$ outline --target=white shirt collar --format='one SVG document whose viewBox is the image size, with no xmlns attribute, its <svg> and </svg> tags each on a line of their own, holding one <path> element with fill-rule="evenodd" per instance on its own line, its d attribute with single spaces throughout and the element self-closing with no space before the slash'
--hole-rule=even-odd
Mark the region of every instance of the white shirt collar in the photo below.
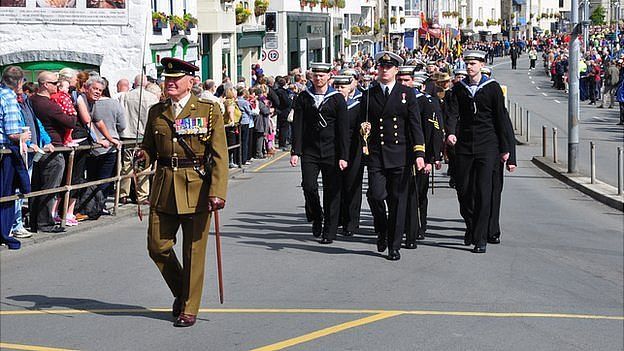
<svg viewBox="0 0 624 351">
<path fill-rule="evenodd" d="M 190 93 L 188 94 L 177 102 L 178 105 L 179 103 L 180 109 L 181 107 L 180 111 L 183 110 L 190 99 L 192 94 Z M 177 103 L 176 102 L 172 100 L 172 102 L 171 100 L 172 105 Z"/>
<path fill-rule="evenodd" d="M 386 86 L 387 88 L 388 86 L 389 92 L 390 95 L 396 83 L 396 80 L 394 80 L 388 84 L 387 85 L 380 82 L 379 83 L 383 93 L 385 94 Z"/>
</svg>

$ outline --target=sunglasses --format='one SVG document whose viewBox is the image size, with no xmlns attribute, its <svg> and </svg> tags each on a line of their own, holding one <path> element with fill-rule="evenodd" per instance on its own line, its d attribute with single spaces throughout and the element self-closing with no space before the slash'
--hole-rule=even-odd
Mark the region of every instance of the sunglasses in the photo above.
<svg viewBox="0 0 624 351">
<path fill-rule="evenodd" d="M 59 81 L 50 81 L 46 82 L 46 83 L 54 85 L 58 85 L 59 83 Z"/>
</svg>

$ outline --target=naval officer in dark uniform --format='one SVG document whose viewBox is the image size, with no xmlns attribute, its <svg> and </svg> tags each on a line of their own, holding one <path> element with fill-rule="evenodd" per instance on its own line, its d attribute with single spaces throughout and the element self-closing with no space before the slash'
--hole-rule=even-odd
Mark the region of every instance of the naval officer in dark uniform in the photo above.
<svg viewBox="0 0 624 351">
<path fill-rule="evenodd" d="M 366 140 L 365 145 L 368 150 L 368 190 L 367 195 L 375 223 L 375 229 L 378 234 L 377 248 L 380 253 L 388 249 L 388 260 L 399 260 L 401 243 L 405 227 L 407 202 L 407 187 L 410 170 L 415 162 L 417 172 L 425 168 L 425 142 L 421 126 L 418 104 L 413 89 L 397 84 L 396 77 L 399 66 L 403 64 L 403 58 L 391 52 L 383 51 L 374 56 L 378 67 L 378 80 L 362 97 L 360 118 L 362 133 Z"/>
<path fill-rule="evenodd" d="M 355 78 L 358 73 L 351 69 L 341 70 L 341 75 L 334 77 L 333 83 L 336 90 L 342 93 L 347 104 L 347 112 L 345 116 L 349 122 L 350 147 L 349 150 L 348 167 L 343 173 L 342 180 L 340 221 L 343 236 L 351 236 L 359 227 L 362 197 L 362 189 L 364 166 L 362 159 L 362 151 L 360 131 L 360 127 L 358 122 L 360 111 L 360 99 L 362 94 L 357 88 L 358 81 Z"/>
<path fill-rule="evenodd" d="M 397 75 L 397 81 L 406 86 L 414 89 L 418 105 L 425 142 L 425 169 L 421 172 L 411 172 L 408 184 L 408 205 L 406 220 L 406 249 L 413 249 L 417 247 L 416 240 L 423 240 L 426 231 L 427 221 L 429 178 L 433 168 L 441 169 L 441 153 L 443 142 L 443 135 L 440 125 L 441 109 L 439 103 L 430 95 L 421 91 L 424 85 L 414 66 L 401 66 Z"/>
<path fill-rule="evenodd" d="M 456 158 L 456 178 L 460 212 L 466 223 L 465 245 L 474 244 L 473 253 L 485 253 L 487 241 L 489 222 L 492 206 L 492 183 L 494 168 L 501 162 L 506 162 L 510 155 L 510 147 L 507 135 L 510 122 L 504 104 L 504 99 L 501 87 L 494 79 L 489 78 L 481 73 L 485 60 L 485 53 L 480 51 L 466 51 L 464 57 L 467 67 L 467 77 L 452 88 L 450 96 L 446 99 L 448 130 L 456 132 L 447 136 L 447 143 L 455 146 Z"/>
<path fill-rule="evenodd" d="M 323 244 L 331 244 L 336 236 L 339 223 L 340 209 L 341 172 L 348 168 L 349 136 L 349 123 L 347 116 L 347 106 L 344 97 L 329 84 L 331 65 L 324 63 L 311 63 L 312 81 L 311 86 L 299 94 L 294 103 L 294 111 L 291 158 L 290 163 L 294 167 L 301 161 L 302 185 L 305 201 L 305 208 L 307 220 L 313 223 L 312 232 L 315 237 L 323 236 L 319 242 Z M 317 179 L 321 172 L 323 183 L 323 205 L 321 206 Z"/>
</svg>

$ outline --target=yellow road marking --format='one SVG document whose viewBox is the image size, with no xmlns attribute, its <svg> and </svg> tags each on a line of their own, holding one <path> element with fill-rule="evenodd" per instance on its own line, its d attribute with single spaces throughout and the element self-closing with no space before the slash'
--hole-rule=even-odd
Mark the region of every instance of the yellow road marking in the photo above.
<svg viewBox="0 0 624 351">
<path fill-rule="evenodd" d="M 367 309 L 271 309 L 245 308 L 219 309 L 205 308 L 198 311 L 204 313 L 265 314 L 370 314 L 393 313 L 410 315 L 433 316 L 454 316 L 477 317 L 518 318 L 540 318 L 575 319 L 624 320 L 624 316 L 581 314 L 555 313 L 527 312 L 490 312 L 468 311 L 446 311 L 424 310 L 389 310 Z M 137 308 L 135 309 L 67 309 L 45 310 L 6 310 L 0 311 L 0 316 L 39 315 L 99 314 L 157 313 L 170 312 L 171 308 Z"/>
<path fill-rule="evenodd" d="M 14 344 L 0 342 L 0 349 L 18 350 L 37 351 L 73 351 L 69 349 L 54 348 L 48 347 L 34 346 L 30 345 Z"/>
<path fill-rule="evenodd" d="M 251 350 L 252 351 L 269 351 L 280 350 L 316 339 L 340 332 L 345 330 L 379 321 L 385 319 L 400 315 L 403 313 L 401 312 L 384 312 L 352 321 L 340 324 L 330 327 L 297 337 L 262 347 Z"/>
<path fill-rule="evenodd" d="M 286 152 L 277 157 L 260 166 L 250 172 L 257 172 L 265 168 L 283 158 L 288 155 L 290 154 Z"/>
</svg>

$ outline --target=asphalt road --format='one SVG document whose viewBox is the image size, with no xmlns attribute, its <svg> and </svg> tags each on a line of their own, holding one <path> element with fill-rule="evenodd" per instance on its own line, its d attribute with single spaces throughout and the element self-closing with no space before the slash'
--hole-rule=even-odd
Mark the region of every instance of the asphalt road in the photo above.
<svg viewBox="0 0 624 351">
<path fill-rule="evenodd" d="M 190 329 L 172 328 L 170 294 L 146 251 L 146 223 L 130 217 L 89 231 L 25 247 L 19 251 L 0 251 L 0 349 L 56 350 L 60 349 L 87 350 L 371 350 L 618 350 L 624 349 L 623 215 L 563 185 L 530 165 L 530 155 L 520 148 L 520 170 L 506 178 L 502 224 L 502 245 L 490 245 L 486 255 L 475 255 L 462 245 L 463 224 L 460 218 L 454 190 L 446 187 L 446 178 L 438 177 L 435 195 L 430 197 L 430 226 L 427 239 L 415 250 L 402 250 L 402 260 L 391 263 L 375 251 L 370 212 L 365 205 L 361 232 L 350 238 L 342 237 L 331 246 L 321 246 L 314 240 L 304 219 L 299 170 L 288 166 L 287 156 L 259 171 L 241 174 L 231 182 L 227 207 L 222 216 L 225 292 L 225 305 L 218 304 L 215 274 L 214 240 L 210 237 L 207 272 L 200 321 Z"/>
<path fill-rule="evenodd" d="M 552 158 L 552 128 L 556 127 L 558 131 L 558 159 L 567 165 L 568 155 L 568 98 L 564 91 L 558 91 L 552 88 L 552 83 L 546 75 L 540 58 L 536 64 L 536 70 L 530 71 L 527 56 L 523 55 L 519 61 L 517 70 L 511 70 L 511 64 L 508 58 L 499 59 L 495 61 L 494 74 L 495 79 L 509 87 L 508 92 L 511 101 L 531 112 L 531 139 L 534 154 L 542 156 L 542 125 L 548 126 L 548 140 L 547 155 Z M 616 125 L 619 121 L 619 109 L 617 102 L 613 109 L 600 109 L 595 106 L 590 106 L 588 100 L 580 103 L 580 117 L 577 165 L 580 173 L 589 176 L 590 172 L 590 140 L 596 144 L 596 174 L 598 179 L 617 187 L 617 146 L 624 147 L 624 126 Z M 521 135 L 518 139 L 525 140 Z"/>
</svg>

